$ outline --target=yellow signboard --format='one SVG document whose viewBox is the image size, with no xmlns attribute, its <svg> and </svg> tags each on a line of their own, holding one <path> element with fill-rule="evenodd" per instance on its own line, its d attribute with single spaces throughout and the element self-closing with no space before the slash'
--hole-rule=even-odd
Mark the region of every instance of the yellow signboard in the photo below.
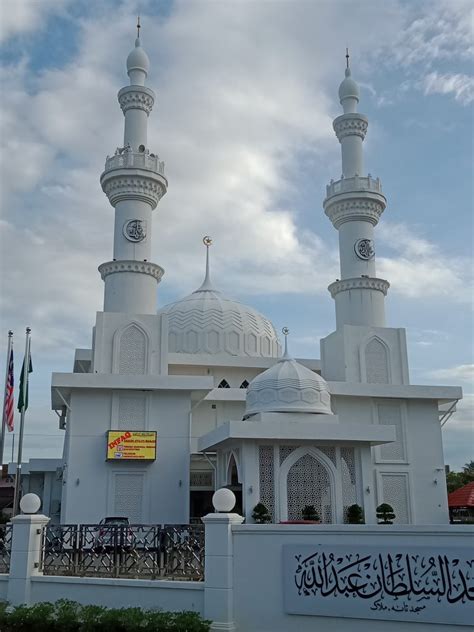
<svg viewBox="0 0 474 632">
<path fill-rule="evenodd" d="M 154 431 L 138 431 L 112 430 L 107 432 L 107 460 L 141 460 L 150 461 L 156 459 L 156 453 L 157 433 Z"/>
</svg>

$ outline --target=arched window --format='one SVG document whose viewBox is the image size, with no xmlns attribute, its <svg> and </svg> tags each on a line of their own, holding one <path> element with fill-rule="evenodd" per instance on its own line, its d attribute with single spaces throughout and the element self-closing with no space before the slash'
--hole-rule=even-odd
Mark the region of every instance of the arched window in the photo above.
<svg viewBox="0 0 474 632">
<path fill-rule="evenodd" d="M 379 338 L 372 338 L 366 346 L 365 353 L 366 379 L 368 383 L 389 383 L 389 368 L 387 347 Z"/>
<path fill-rule="evenodd" d="M 243 389 L 247 389 L 249 385 L 249 384 L 248 380 L 244 379 L 245 380 L 241 383 L 240 388 Z"/>
<path fill-rule="evenodd" d="M 222 379 L 220 383 L 218 384 L 218 388 L 230 388 L 230 386 L 226 379 Z"/>
<path fill-rule="evenodd" d="M 133 323 L 124 329 L 120 336 L 119 342 L 118 373 L 132 375 L 143 374 L 146 372 L 147 350 L 147 337 L 144 331 L 137 325 Z"/>
</svg>

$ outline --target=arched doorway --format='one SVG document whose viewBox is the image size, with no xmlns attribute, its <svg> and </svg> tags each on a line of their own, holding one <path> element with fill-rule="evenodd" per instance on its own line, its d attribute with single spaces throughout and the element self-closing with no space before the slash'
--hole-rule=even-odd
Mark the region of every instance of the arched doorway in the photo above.
<svg viewBox="0 0 474 632">
<path fill-rule="evenodd" d="M 280 474 L 280 512 L 282 520 L 302 520 L 302 509 L 307 505 L 314 505 L 322 523 L 335 523 L 334 482 L 334 478 L 328 466 L 315 450 L 302 451 L 297 449 L 284 461 Z"/>
</svg>

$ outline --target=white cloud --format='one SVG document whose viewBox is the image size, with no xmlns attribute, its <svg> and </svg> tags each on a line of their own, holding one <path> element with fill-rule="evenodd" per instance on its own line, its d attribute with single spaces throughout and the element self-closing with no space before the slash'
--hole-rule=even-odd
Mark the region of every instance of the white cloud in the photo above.
<svg viewBox="0 0 474 632">
<path fill-rule="evenodd" d="M 474 385 L 474 364 L 464 364 L 452 367 L 433 370 L 427 373 L 427 377 L 438 379 L 445 379 L 451 381 L 457 381 L 455 382 L 463 381 L 468 383 Z"/>
<path fill-rule="evenodd" d="M 43 26 L 48 16 L 51 12 L 60 13 L 71 0 L 2 0 L 0 3 L 0 44 L 12 37 L 17 35 L 33 31 Z"/>
<path fill-rule="evenodd" d="M 413 228 L 401 223 L 397 224 L 384 221 L 377 227 L 377 236 L 379 240 L 389 251 L 396 252 L 395 256 L 377 257 L 377 271 L 378 275 L 389 280 L 391 284 L 391 291 L 410 298 L 424 298 L 439 299 L 443 297 L 448 297 L 456 302 L 472 304 L 473 291 L 470 261 L 466 258 L 448 256 L 441 250 L 439 246 L 416 234 Z"/>
<path fill-rule="evenodd" d="M 435 94 L 454 94 L 455 100 L 464 105 L 468 105 L 474 101 L 474 78 L 463 74 L 438 74 L 438 72 L 432 72 L 425 77 L 423 81 L 424 95 Z"/>
</svg>

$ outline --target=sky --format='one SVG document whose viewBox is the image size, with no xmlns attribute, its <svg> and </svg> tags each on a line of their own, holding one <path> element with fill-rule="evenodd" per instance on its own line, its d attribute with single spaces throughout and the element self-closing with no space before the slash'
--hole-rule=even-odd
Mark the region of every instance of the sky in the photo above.
<svg viewBox="0 0 474 632">
<path fill-rule="evenodd" d="M 22 365 L 25 326 L 31 326 L 33 369 L 25 431 L 24 458 L 61 455 L 63 434 L 50 407 L 50 373 L 71 371 L 75 348 L 90 347 L 95 312 L 102 309 L 103 285 L 96 266 L 112 257 L 113 211 L 98 183 L 106 156 L 122 144 L 123 118 L 115 94 L 128 83 L 124 60 L 134 44 L 136 15 L 141 13 L 141 39 L 152 63 L 147 84 L 157 93 L 149 124 L 149 147 L 165 161 L 169 188 L 153 216 L 153 260 L 166 270 L 157 294 L 160 307 L 196 289 L 204 274 L 203 235 L 212 235 L 212 280 L 224 293 L 262 311 L 279 329 L 289 326 L 293 356 L 319 358 L 319 340 L 335 328 L 334 304 L 326 287 L 339 276 L 337 234 L 322 209 L 326 183 L 341 176 L 340 149 L 331 121 L 342 112 L 336 92 L 344 74 L 346 45 L 350 49 L 352 74 L 362 88 L 359 110 L 370 118 L 364 149 L 368 173 L 380 177 L 389 203 L 376 230 L 377 275 L 392 283 L 386 303 L 388 326 L 407 327 L 411 383 L 461 385 L 465 396 L 443 429 L 445 461 L 455 470 L 473 458 L 474 379 L 472 293 L 473 262 L 472 105 L 474 101 L 472 3 L 464 0 L 350 0 L 273 1 L 0 0 L 0 77 L 2 84 L 0 123 L 0 267 L 0 371 L 4 371 L 8 328 L 15 331 L 16 374 Z M 12 434 L 7 437 L 5 456 L 11 458 Z"/>
</svg>

